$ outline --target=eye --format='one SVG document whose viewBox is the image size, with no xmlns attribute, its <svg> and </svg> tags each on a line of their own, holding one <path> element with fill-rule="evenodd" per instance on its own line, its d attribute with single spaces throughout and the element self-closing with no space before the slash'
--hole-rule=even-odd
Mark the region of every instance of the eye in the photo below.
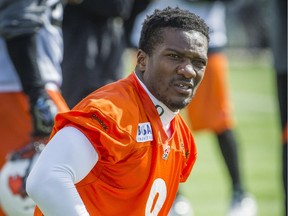
<svg viewBox="0 0 288 216">
<path fill-rule="evenodd" d="M 174 58 L 174 59 L 178 59 L 181 58 L 178 54 L 172 53 L 173 54 L 168 54 L 168 56 Z"/>
<path fill-rule="evenodd" d="M 194 67 L 200 68 L 204 68 L 206 65 L 206 61 L 199 59 L 195 60 L 192 61 Z"/>
</svg>

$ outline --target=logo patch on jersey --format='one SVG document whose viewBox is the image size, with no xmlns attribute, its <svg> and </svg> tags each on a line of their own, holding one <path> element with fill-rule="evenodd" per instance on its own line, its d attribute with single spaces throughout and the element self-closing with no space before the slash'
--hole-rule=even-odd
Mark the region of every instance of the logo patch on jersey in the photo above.
<svg viewBox="0 0 288 216">
<path fill-rule="evenodd" d="M 160 117 L 161 116 L 162 116 L 164 112 L 164 109 L 159 105 L 157 105 L 155 106 Z"/>
<path fill-rule="evenodd" d="M 167 144 L 163 146 L 163 150 L 164 152 L 163 151 L 162 159 L 167 160 L 170 152 L 170 146 Z"/>
<path fill-rule="evenodd" d="M 92 116 L 92 119 L 95 119 L 102 127 L 105 131 L 109 128 L 108 127 L 103 121 L 103 120 L 100 119 L 96 114 L 92 114 L 91 118 Z"/>
<path fill-rule="evenodd" d="M 150 123 L 148 122 L 144 122 L 146 123 L 139 123 L 138 125 L 138 129 L 137 136 L 136 138 L 137 142 L 141 142 L 152 141 L 153 139 L 152 129 Z"/>
</svg>

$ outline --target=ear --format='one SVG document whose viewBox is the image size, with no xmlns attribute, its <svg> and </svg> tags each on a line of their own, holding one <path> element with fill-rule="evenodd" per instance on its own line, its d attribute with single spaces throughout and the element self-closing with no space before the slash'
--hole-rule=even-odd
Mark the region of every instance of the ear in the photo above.
<svg viewBox="0 0 288 216">
<path fill-rule="evenodd" d="M 147 57 L 148 57 L 146 53 L 143 50 L 139 49 L 137 53 L 137 66 L 139 70 L 139 71 L 144 72 L 146 69 L 146 65 Z"/>
</svg>

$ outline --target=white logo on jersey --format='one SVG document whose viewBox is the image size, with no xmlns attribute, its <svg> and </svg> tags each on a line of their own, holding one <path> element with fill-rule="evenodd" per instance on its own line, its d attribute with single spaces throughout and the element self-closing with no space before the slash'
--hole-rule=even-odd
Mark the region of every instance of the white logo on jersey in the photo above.
<svg viewBox="0 0 288 216">
<path fill-rule="evenodd" d="M 150 123 L 148 122 L 144 122 L 146 123 L 139 123 L 138 125 L 138 129 L 137 136 L 136 138 L 137 142 L 141 142 L 152 141 L 153 139 L 152 129 Z"/>
<path fill-rule="evenodd" d="M 167 160 L 170 152 L 170 146 L 168 144 L 164 144 L 166 145 L 163 145 L 163 152 L 164 150 L 162 157 L 162 159 Z"/>
</svg>

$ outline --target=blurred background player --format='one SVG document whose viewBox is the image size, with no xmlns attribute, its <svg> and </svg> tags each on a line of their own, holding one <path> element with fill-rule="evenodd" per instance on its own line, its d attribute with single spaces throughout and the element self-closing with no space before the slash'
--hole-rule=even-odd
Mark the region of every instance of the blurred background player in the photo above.
<svg viewBox="0 0 288 216">
<path fill-rule="evenodd" d="M 79 5 L 66 5 L 64 12 L 63 25 L 64 51 L 63 64 L 62 62 L 63 79 L 62 92 L 65 99 L 70 108 L 74 107 L 77 103 L 90 93 L 106 84 L 117 80 L 123 77 L 122 56 L 125 49 L 130 46 L 127 36 L 132 29 L 134 20 L 137 14 L 144 10 L 151 0 L 109 0 L 105 1 L 99 0 L 83 0 Z"/>
<path fill-rule="evenodd" d="M 270 23 L 271 41 L 271 45 L 274 62 L 275 75 L 276 79 L 276 88 L 277 92 L 280 115 L 279 116 L 282 133 L 282 173 L 284 193 L 284 215 L 287 216 L 287 135 L 288 131 L 287 126 L 287 0 L 276 0 L 270 2 L 272 18 Z"/>
<path fill-rule="evenodd" d="M 33 215 L 34 204 L 31 199 L 27 197 L 25 190 L 25 181 L 36 156 L 36 152 L 40 152 L 42 148 L 49 136 L 54 122 L 54 117 L 57 112 L 69 110 L 60 93 L 60 87 L 62 80 L 60 64 L 62 60 L 62 33 L 61 28 L 63 5 L 60 1 L 55 0 L 39 1 L 34 1 L 20 0 L 22 1 L 0 0 L 0 63 L 1 67 L 0 80 L 0 100 L 2 101 L 0 109 L 0 116 L 1 120 L 0 129 L 0 134 L 1 138 L 0 143 L 1 148 L 0 155 L 0 201 L 5 213 L 0 210 L 0 215 L 15 215 L 19 216 L 26 215 Z"/>
<path fill-rule="evenodd" d="M 226 9 L 225 1 L 204 1 L 190 4 L 190 10 L 198 14 L 206 17 L 205 19 L 211 29 L 211 40 L 208 52 L 208 63 L 202 85 L 199 89 L 192 102 L 187 108 L 187 112 L 191 125 L 193 131 L 209 131 L 215 134 L 219 146 L 230 178 L 231 186 L 231 200 L 227 215 L 232 216 L 242 215 L 249 216 L 253 216 L 257 215 L 257 207 L 256 202 L 252 196 L 246 193 L 242 178 L 238 152 L 239 144 L 234 131 L 235 124 L 233 114 L 233 107 L 230 94 L 228 79 L 229 72 L 228 69 L 228 60 L 226 54 L 223 52 L 227 42 L 225 19 Z"/>
<path fill-rule="evenodd" d="M 226 4 L 229 0 L 218 1 L 194 0 L 156 0 L 149 5 L 147 9 L 136 18 L 136 24 L 131 36 L 132 43 L 137 47 L 136 41 L 139 36 L 139 25 L 145 17 L 145 15 L 156 8 L 163 8 L 169 5 L 173 7 L 177 5 L 182 8 L 188 9 L 203 18 L 207 23 L 211 30 L 208 54 L 208 64 L 206 69 L 206 73 L 197 93 L 187 108 L 187 116 L 190 122 L 193 131 L 200 131 L 204 130 L 213 132 L 216 137 L 230 177 L 232 194 L 227 216 L 234 216 L 238 215 L 245 216 L 253 216 L 257 214 L 257 207 L 256 202 L 252 196 L 247 194 L 243 185 L 238 157 L 238 143 L 234 131 L 235 122 L 233 118 L 232 101 L 230 100 L 228 80 L 228 60 L 223 50 L 227 44 L 226 25 L 225 21 L 226 9 Z M 179 202 L 185 203 L 185 199 L 179 192 Z M 191 215 L 186 207 L 188 213 L 173 213 L 176 215 Z M 177 199 L 174 206 L 177 205 Z"/>
<path fill-rule="evenodd" d="M 62 92 L 65 99 L 70 108 L 74 107 L 77 103 L 90 93 L 106 84 L 117 80 L 122 77 L 122 71 L 121 62 L 122 54 L 126 46 L 124 39 L 125 34 L 124 29 L 123 22 L 129 18 L 135 0 L 84 0 L 80 5 L 67 5 L 64 10 L 63 27 L 64 51 L 63 64 L 62 62 L 63 79 Z"/>
</svg>

